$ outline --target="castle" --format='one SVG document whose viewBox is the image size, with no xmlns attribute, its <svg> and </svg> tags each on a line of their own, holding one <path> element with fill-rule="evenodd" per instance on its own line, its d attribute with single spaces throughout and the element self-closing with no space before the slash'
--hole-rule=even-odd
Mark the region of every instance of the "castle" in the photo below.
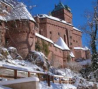
<svg viewBox="0 0 98 89">
<path fill-rule="evenodd" d="M 55 5 L 55 7 L 53 11 L 52 11 L 50 15 L 42 14 L 32 17 L 31 15 L 24 4 L 13 0 L 1 0 L 0 3 L 0 34 L 1 38 L 0 40 L 2 44 L 0 45 L 7 47 L 12 46 L 16 47 L 21 55 L 25 58 L 29 52 L 29 51 L 36 50 L 41 51 L 48 54 L 46 54 L 51 65 L 55 67 L 66 67 L 66 62 L 70 60 L 74 61 L 76 59 L 83 58 L 87 59 L 90 58 L 90 50 L 86 47 L 82 47 L 82 42 L 81 37 L 82 39 L 82 33 L 80 30 L 73 26 L 72 21 L 72 15 L 71 10 L 67 5 L 63 5 L 60 1 L 58 5 Z M 14 2 L 11 2 L 12 1 Z"/>
</svg>

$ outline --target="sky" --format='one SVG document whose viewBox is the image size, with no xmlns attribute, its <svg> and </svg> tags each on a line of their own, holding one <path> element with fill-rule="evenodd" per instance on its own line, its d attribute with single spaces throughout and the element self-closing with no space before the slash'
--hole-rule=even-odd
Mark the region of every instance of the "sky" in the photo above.
<svg viewBox="0 0 98 89">
<path fill-rule="evenodd" d="M 44 14 L 49 14 L 49 12 L 51 12 L 54 8 L 55 4 L 57 4 L 61 1 L 64 5 L 68 5 L 71 9 L 72 15 L 73 15 L 73 19 L 72 22 L 73 20 L 73 25 L 78 28 L 79 26 L 83 26 L 86 22 L 86 19 L 84 17 L 85 12 L 88 11 L 93 11 L 93 5 L 95 4 L 93 4 L 95 0 L 20 0 L 23 2 L 28 6 L 34 6 L 31 10 L 29 11 L 33 14 L 31 15 Z M 88 39 L 85 35 L 83 35 L 82 39 L 83 47 L 84 45 L 88 46 L 87 38 Z M 35 6 L 36 5 L 36 8 Z"/>
</svg>

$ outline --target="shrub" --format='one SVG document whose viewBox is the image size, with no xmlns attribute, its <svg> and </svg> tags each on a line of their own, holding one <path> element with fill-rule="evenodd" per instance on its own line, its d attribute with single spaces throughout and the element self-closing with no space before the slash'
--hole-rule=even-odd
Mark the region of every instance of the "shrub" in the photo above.
<svg viewBox="0 0 98 89">
<path fill-rule="evenodd" d="M 82 68 L 82 66 L 78 63 L 74 61 L 70 61 L 67 63 L 67 67 L 75 72 L 79 72 Z"/>
</svg>

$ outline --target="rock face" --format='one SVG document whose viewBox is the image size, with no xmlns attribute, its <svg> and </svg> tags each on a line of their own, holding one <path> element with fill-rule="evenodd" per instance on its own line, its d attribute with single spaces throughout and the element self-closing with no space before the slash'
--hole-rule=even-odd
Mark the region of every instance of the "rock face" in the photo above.
<svg viewBox="0 0 98 89">
<path fill-rule="evenodd" d="M 1 61 L 6 59 L 1 53 L 0 55 L 0 59 Z"/>
<path fill-rule="evenodd" d="M 42 52 L 32 51 L 28 54 L 27 58 L 28 60 L 35 64 L 36 64 L 41 67 L 45 69 L 47 69 L 51 66 L 50 65 L 47 58 Z"/>
<path fill-rule="evenodd" d="M 2 56 L 3 57 L 4 55 L 5 59 L 13 59 L 6 48 L 2 47 L 0 49 L 0 53 Z"/>
<path fill-rule="evenodd" d="M 9 60 L 16 59 L 23 59 L 18 53 L 16 48 L 12 47 L 7 48 L 9 49 L 2 47 L 0 49 L 0 60 L 4 60 L 11 59 Z"/>
<path fill-rule="evenodd" d="M 23 59 L 18 53 L 16 48 L 14 47 L 9 47 L 8 50 L 13 59 L 18 59 L 22 60 Z"/>
</svg>

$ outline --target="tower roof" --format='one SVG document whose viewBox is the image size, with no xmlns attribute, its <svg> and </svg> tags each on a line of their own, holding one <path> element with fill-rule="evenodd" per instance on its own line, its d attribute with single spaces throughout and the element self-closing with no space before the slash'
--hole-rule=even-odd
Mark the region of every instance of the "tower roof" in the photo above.
<svg viewBox="0 0 98 89">
<path fill-rule="evenodd" d="M 71 11 L 71 10 L 68 6 L 63 4 L 64 3 L 59 2 L 59 4 L 57 5 L 55 5 L 55 7 L 53 11 L 51 12 L 57 11 L 61 9 L 65 9 L 69 11 L 70 13 Z"/>
<path fill-rule="evenodd" d="M 18 1 L 16 0 L 0 0 L 1 1 L 12 6 L 13 7 L 17 5 L 18 3 Z"/>
<path fill-rule="evenodd" d="M 64 41 L 60 36 L 58 40 L 56 43 L 56 44 L 60 46 L 65 50 L 70 50 L 66 43 Z"/>
</svg>

